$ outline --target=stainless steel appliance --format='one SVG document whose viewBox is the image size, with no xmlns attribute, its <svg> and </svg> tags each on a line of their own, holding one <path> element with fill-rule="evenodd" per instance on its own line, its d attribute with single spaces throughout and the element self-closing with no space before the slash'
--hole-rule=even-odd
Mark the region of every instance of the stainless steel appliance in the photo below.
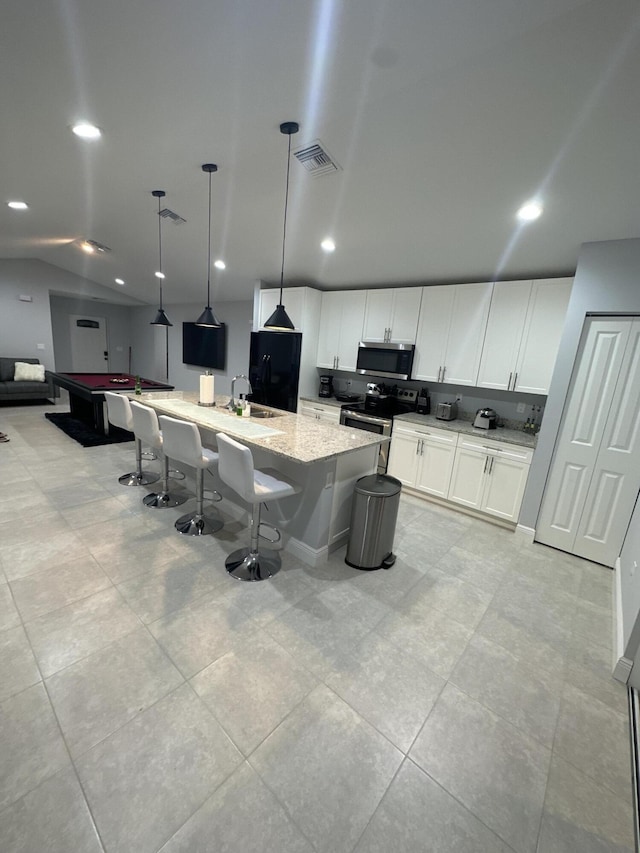
<svg viewBox="0 0 640 853">
<path fill-rule="evenodd" d="M 415 411 L 417 392 L 412 389 L 406 389 L 390 388 L 382 384 L 378 385 L 369 384 L 364 402 L 356 404 L 348 404 L 342 407 L 340 423 L 353 428 L 362 429 L 385 436 L 391 436 L 394 415 Z M 386 442 L 380 446 L 378 465 L 378 473 L 386 473 L 390 443 Z"/>
<path fill-rule="evenodd" d="M 497 413 L 492 408 L 481 408 L 477 410 L 473 425 L 475 428 L 486 429 L 496 429 Z"/>
<path fill-rule="evenodd" d="M 328 398 L 333 396 L 333 377 L 330 375 L 322 375 L 319 377 L 320 381 L 320 385 L 318 394 L 320 398 L 321 397 Z"/>
<path fill-rule="evenodd" d="M 355 407 L 350 407 L 348 404 L 341 409 L 340 424 L 353 428 L 365 430 L 383 436 L 391 437 L 393 421 L 391 417 L 383 417 L 366 412 Z M 380 444 L 377 472 L 380 473 L 386 473 L 388 462 L 389 443 Z"/>
<path fill-rule="evenodd" d="M 399 380 L 410 380 L 415 348 L 414 344 L 370 342 L 360 341 L 358 348 L 356 368 L 357 373 Z"/>
<path fill-rule="evenodd" d="M 458 414 L 456 402 L 443 402 L 437 404 L 435 415 L 436 419 L 449 421 L 456 419 Z"/>
<path fill-rule="evenodd" d="M 265 332 L 251 332 L 249 378 L 252 388 L 252 401 L 295 413 L 297 406 L 302 334 L 293 332 Z"/>
</svg>

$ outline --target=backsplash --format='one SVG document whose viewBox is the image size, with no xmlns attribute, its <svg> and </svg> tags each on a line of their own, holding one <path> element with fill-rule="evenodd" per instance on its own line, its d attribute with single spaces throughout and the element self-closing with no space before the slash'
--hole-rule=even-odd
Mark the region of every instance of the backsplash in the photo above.
<svg viewBox="0 0 640 853">
<path fill-rule="evenodd" d="M 539 428 L 543 416 L 547 398 L 542 395 L 534 395 L 465 386 L 457 386 L 415 381 L 397 382 L 398 387 L 416 389 L 427 388 L 430 396 L 432 414 L 437 403 L 455 401 L 458 395 L 462 398 L 458 403 L 458 420 L 473 421 L 477 409 L 487 407 L 492 408 L 497 412 L 499 424 L 511 429 L 523 429 L 528 418 L 535 417 Z M 375 377 L 365 377 L 350 372 L 322 370 L 318 369 L 318 376 L 328 374 L 333 376 L 334 393 L 350 393 L 365 394 L 368 383 L 376 381 Z M 386 384 L 397 384 L 387 380 L 379 379 Z M 524 406 L 524 411 L 518 412 L 518 405 Z"/>
</svg>

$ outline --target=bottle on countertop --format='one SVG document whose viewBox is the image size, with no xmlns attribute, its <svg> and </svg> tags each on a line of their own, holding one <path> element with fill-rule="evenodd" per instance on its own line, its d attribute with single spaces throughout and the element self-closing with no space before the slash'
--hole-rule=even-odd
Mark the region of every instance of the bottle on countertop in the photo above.
<svg viewBox="0 0 640 853">
<path fill-rule="evenodd" d="M 239 396 L 239 400 L 236 407 L 236 414 L 241 417 L 243 416 L 247 405 L 245 397 L 242 393 Z"/>
<path fill-rule="evenodd" d="M 135 379 L 135 395 L 141 395 L 142 393 L 141 383 L 140 376 L 136 374 Z"/>
</svg>

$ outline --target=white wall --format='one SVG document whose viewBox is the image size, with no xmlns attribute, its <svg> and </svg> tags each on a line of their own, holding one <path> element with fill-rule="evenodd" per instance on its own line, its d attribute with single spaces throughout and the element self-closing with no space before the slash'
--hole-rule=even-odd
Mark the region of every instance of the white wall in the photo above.
<svg viewBox="0 0 640 853">
<path fill-rule="evenodd" d="M 169 367 L 169 382 L 179 390 L 199 391 L 199 377 L 205 368 L 186 365 L 182 363 L 182 322 L 194 322 L 202 311 L 202 305 L 185 304 L 177 305 L 165 305 L 167 316 L 174 325 L 167 330 L 150 325 L 156 314 L 156 309 L 152 307 L 130 309 L 131 327 L 132 371 L 148 378 L 166 380 L 166 355 L 165 342 L 168 337 Z M 248 375 L 251 325 L 253 313 L 253 301 L 216 302 L 215 309 L 216 317 L 227 326 L 227 353 L 225 370 L 211 370 L 215 378 L 215 393 L 230 394 L 231 379 L 238 374 Z"/>
<path fill-rule="evenodd" d="M 587 313 L 616 314 L 640 314 L 640 239 L 582 244 L 556 365 L 545 410 L 545 415 L 526 488 L 519 520 L 525 526 L 535 528 L 558 431 L 577 353 L 582 330 Z"/>
<path fill-rule="evenodd" d="M 50 292 L 54 291 L 86 299 L 95 311 L 97 305 L 113 299 L 114 294 L 107 288 L 38 260 L 12 259 L 0 261 L 0 356 L 14 356 L 36 357 L 49 369 L 56 369 L 50 301 Z M 20 295 L 32 296 L 32 302 L 23 302 L 18 299 Z M 140 304 L 123 296 L 119 300 L 133 304 Z M 38 344 L 42 344 L 44 348 L 39 350 Z"/>
</svg>

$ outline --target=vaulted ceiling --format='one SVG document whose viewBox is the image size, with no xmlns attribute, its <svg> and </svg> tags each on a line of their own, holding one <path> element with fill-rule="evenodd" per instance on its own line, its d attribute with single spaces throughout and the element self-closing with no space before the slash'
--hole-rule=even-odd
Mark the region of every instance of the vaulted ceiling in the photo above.
<svg viewBox="0 0 640 853">
<path fill-rule="evenodd" d="M 0 31 L 1 162 L 0 258 L 38 258 L 150 304 L 157 302 L 158 222 L 154 188 L 167 191 L 163 204 L 187 222 L 162 219 L 164 302 L 203 302 L 206 288 L 208 179 L 200 165 L 213 161 L 220 169 L 212 178 L 212 257 L 225 259 L 226 271 L 212 270 L 213 300 L 250 298 L 256 279 L 277 283 L 280 275 L 287 143 L 278 126 L 289 119 L 301 123 L 293 148 L 320 140 L 340 169 L 315 178 L 292 156 L 285 282 L 330 288 L 425 282 L 451 282 L 573 273 L 582 242 L 640 236 L 640 6 L 631 0 L 249 0 L 5 0 Z M 523 226 L 514 219 L 517 208 L 530 197 L 539 197 L 545 209 L 539 220 Z M 79 120 L 91 121 L 102 129 L 101 139 L 88 143 L 72 135 L 70 127 Z M 88 237 L 111 249 L 88 257 L 79 246 Z M 329 235 L 336 241 L 335 253 L 323 254 L 319 242 Z M 5 203 L 17 199 L 29 203 L 26 211 L 11 211 Z"/>
</svg>

